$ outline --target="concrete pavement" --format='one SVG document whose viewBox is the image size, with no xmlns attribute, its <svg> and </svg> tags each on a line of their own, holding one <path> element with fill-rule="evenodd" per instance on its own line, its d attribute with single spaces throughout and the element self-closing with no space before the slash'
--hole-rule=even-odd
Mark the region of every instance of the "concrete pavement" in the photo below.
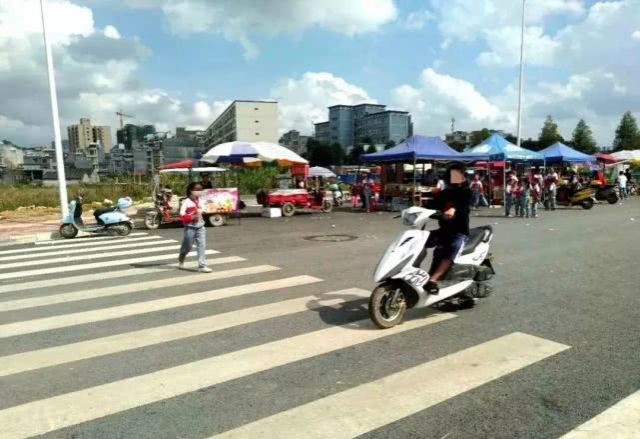
<svg viewBox="0 0 640 439">
<path fill-rule="evenodd" d="M 81 240 L 0 249 L 0 437 L 103 438 L 313 437 L 422 438 L 535 438 L 640 437 L 638 309 L 640 273 L 637 268 L 640 204 L 635 198 L 619 206 L 596 206 L 591 212 L 577 208 L 544 213 L 537 219 L 504 219 L 497 211 L 481 210 L 471 223 L 493 225 L 496 233 L 492 247 L 498 272 L 492 296 L 473 309 L 451 313 L 412 310 L 406 323 L 388 332 L 374 329 L 367 318 L 366 297 L 373 286 L 371 273 L 382 252 L 402 228 L 391 214 L 332 213 L 295 216 L 289 219 L 250 218 L 208 231 L 212 275 L 176 271 L 171 240 L 179 241 L 182 230 L 176 226 L 125 239 Z"/>
</svg>

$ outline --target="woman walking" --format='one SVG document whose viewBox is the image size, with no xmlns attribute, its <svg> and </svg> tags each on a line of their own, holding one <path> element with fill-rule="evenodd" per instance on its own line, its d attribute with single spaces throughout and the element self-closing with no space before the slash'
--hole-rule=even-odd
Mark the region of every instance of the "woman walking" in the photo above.
<svg viewBox="0 0 640 439">
<path fill-rule="evenodd" d="M 202 213 L 202 209 L 199 203 L 199 197 L 202 191 L 202 184 L 195 182 L 191 182 L 187 188 L 187 197 L 182 203 L 180 210 L 180 217 L 184 226 L 184 234 L 179 256 L 179 268 L 184 269 L 184 261 L 187 255 L 191 250 L 195 240 L 197 251 L 199 272 L 208 273 L 212 271 L 207 265 L 206 256 L 206 231 Z"/>
</svg>

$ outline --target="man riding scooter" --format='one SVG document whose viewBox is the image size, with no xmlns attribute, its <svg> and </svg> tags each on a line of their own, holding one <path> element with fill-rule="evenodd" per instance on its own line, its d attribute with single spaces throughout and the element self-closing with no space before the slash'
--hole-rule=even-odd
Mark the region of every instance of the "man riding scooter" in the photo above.
<svg viewBox="0 0 640 439">
<path fill-rule="evenodd" d="M 447 169 L 445 176 L 446 188 L 438 194 L 429 207 L 441 211 L 443 216 L 439 221 L 439 230 L 432 232 L 426 244 L 427 248 L 435 247 L 432 264 L 429 272 L 430 278 L 423 289 L 429 294 L 438 294 L 440 288 L 437 280 L 446 274 L 453 264 L 453 262 L 469 237 L 469 222 L 471 195 L 471 191 L 465 176 L 465 167 L 460 163 L 453 163 Z"/>
</svg>

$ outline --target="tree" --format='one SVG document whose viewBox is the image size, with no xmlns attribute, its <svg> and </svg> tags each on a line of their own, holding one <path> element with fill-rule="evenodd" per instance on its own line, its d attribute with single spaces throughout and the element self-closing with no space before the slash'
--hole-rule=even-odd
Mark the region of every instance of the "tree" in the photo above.
<svg viewBox="0 0 640 439">
<path fill-rule="evenodd" d="M 385 145 L 385 150 L 389 149 L 395 146 L 397 146 L 396 145 L 395 141 L 391 140 L 389 140 Z"/>
<path fill-rule="evenodd" d="M 534 151 L 538 151 L 542 149 L 539 142 L 538 141 L 531 138 L 526 139 L 528 140 L 521 139 L 521 147 L 527 149 Z"/>
<path fill-rule="evenodd" d="M 367 147 L 366 152 L 368 154 L 377 152 L 377 148 L 372 144 L 371 144 Z"/>
<path fill-rule="evenodd" d="M 549 114 L 546 119 L 539 138 L 539 147 L 543 149 L 557 142 L 562 142 L 563 139 L 559 132 L 557 124 L 553 120 Z"/>
<path fill-rule="evenodd" d="M 583 152 L 587 154 L 592 154 L 598 151 L 598 149 L 595 141 L 593 138 L 592 130 L 584 120 L 581 118 L 573 132 L 572 142 L 575 149 L 579 151 Z"/>
<path fill-rule="evenodd" d="M 449 142 L 448 145 L 453 149 L 459 152 L 461 152 L 465 149 L 466 145 L 462 142 Z"/>
<path fill-rule="evenodd" d="M 360 156 L 365 153 L 364 147 L 362 145 L 358 144 L 354 145 L 348 155 L 348 163 L 352 165 L 355 165 L 360 163 Z"/>
<path fill-rule="evenodd" d="M 471 145 L 474 146 L 478 145 L 491 136 L 491 132 L 486 128 L 481 129 L 483 130 L 477 131 L 473 131 L 471 134 Z"/>
<path fill-rule="evenodd" d="M 344 164 L 345 158 L 345 154 L 344 150 L 340 144 L 336 142 L 335 142 L 331 145 L 330 150 L 331 148 L 332 165 L 340 165 Z"/>
<path fill-rule="evenodd" d="M 638 127 L 637 122 L 632 113 L 628 111 L 624 114 L 618 127 L 617 128 L 613 146 L 616 151 L 623 150 L 631 150 L 640 149 L 640 133 Z"/>
</svg>

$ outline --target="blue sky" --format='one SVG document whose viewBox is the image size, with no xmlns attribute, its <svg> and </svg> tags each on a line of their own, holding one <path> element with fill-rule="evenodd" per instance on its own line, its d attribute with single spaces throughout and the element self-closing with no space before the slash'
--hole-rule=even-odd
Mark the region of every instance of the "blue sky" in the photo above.
<svg viewBox="0 0 640 439">
<path fill-rule="evenodd" d="M 178 125 L 206 127 L 230 100 L 274 98 L 280 102 L 280 130 L 295 128 L 309 132 L 310 120 L 322 120 L 327 105 L 373 100 L 412 112 L 417 132 L 442 136 L 455 116 L 459 128 L 469 130 L 489 127 L 515 131 L 520 21 L 520 2 L 516 0 L 239 0 L 47 0 L 54 33 L 63 125 L 86 115 L 103 124 L 116 125 L 114 110 L 121 107 L 136 115 L 136 121 L 172 129 Z M 638 112 L 640 89 L 635 76 L 640 64 L 640 0 L 527 0 L 527 64 L 525 78 L 524 137 L 536 136 L 547 113 L 555 116 L 566 138 L 580 118 L 588 119 L 600 143 L 609 144 L 623 110 Z M 41 72 L 42 48 L 38 46 L 38 28 L 23 11 L 37 12 L 36 0 L 5 0 L 0 7 L 0 23 L 16 23 L 15 28 L 0 34 L 0 56 L 25 58 L 9 61 L 3 86 L 12 88 L 7 105 L 0 108 L 0 136 L 20 142 L 44 142 L 49 136 L 46 103 L 46 79 Z M 81 51 L 111 52 L 111 59 L 87 61 Z M 30 84 L 21 95 L 10 80 L 12 75 Z"/>
</svg>

